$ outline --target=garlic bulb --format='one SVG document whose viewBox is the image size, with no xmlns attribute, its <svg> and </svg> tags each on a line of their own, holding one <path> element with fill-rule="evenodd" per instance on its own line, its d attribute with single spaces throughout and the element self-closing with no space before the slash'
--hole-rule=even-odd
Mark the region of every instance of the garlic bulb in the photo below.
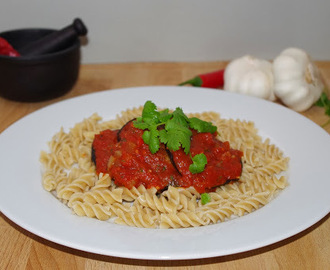
<svg viewBox="0 0 330 270">
<path fill-rule="evenodd" d="M 261 59 L 248 55 L 239 58 L 234 60 L 229 63 L 225 70 L 224 79 L 224 90 L 230 91 L 253 96 L 273 101 L 275 100 L 274 90 L 274 79 L 272 67 L 272 63 L 266 60 Z"/>
<path fill-rule="evenodd" d="M 274 77 L 274 93 L 285 105 L 296 111 L 303 111 L 309 108 L 319 99 L 324 87 L 319 70 L 314 64 L 308 54 L 303 50 L 296 48 L 288 48 L 275 58 L 273 63 Z"/>
</svg>

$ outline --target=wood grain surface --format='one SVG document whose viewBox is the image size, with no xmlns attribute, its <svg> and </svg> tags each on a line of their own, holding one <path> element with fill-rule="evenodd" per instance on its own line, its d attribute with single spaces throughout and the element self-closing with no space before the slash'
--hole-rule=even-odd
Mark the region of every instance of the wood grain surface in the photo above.
<svg viewBox="0 0 330 270">
<path fill-rule="evenodd" d="M 330 269 L 330 223 L 329 214 L 316 224 L 304 231 L 287 239 L 263 248 L 234 255 L 194 260 L 162 261 L 137 260 L 98 255 L 80 251 L 59 245 L 40 238 L 19 227 L 0 213 L 0 269 L 120 269 L 124 270 L 143 269 L 248 269 Z M 0 133 L 15 121 L 32 112 L 55 102 L 76 96 L 104 90 L 128 87 L 158 85 L 175 85 L 198 74 L 226 67 L 227 62 L 208 62 L 206 63 L 133 63 L 111 64 L 88 64 L 81 67 L 79 78 L 72 91 L 60 98 L 49 101 L 34 103 L 23 103 L 11 101 L 0 98 Z M 318 124 L 324 123 L 329 119 L 324 113 L 323 109 L 315 106 L 302 114 Z M 330 62 L 317 62 L 326 85 L 330 86 Z M 330 134 L 330 125 L 324 128 Z"/>
</svg>

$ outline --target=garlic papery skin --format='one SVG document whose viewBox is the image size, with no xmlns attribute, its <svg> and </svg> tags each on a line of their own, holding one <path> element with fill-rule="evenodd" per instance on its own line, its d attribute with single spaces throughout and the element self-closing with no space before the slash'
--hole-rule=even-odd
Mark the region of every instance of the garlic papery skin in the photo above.
<svg viewBox="0 0 330 270">
<path fill-rule="evenodd" d="M 296 111 L 301 112 L 306 110 L 312 106 L 319 98 L 324 88 L 324 85 L 319 70 L 310 57 L 304 50 L 297 48 L 288 48 L 283 51 L 275 58 L 273 63 L 274 79 L 274 93 L 285 105 Z"/>
<path fill-rule="evenodd" d="M 224 77 L 224 90 L 248 95 L 272 101 L 274 101 L 276 98 L 274 94 L 274 78 L 273 74 L 272 63 L 266 60 L 257 58 L 250 55 L 247 55 L 236 59 L 230 62 L 227 66 L 225 70 Z"/>
</svg>

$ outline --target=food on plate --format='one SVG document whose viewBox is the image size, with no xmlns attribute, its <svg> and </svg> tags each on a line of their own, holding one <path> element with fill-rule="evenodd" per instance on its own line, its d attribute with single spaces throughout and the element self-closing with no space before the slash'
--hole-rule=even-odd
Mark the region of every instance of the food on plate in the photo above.
<svg viewBox="0 0 330 270">
<path fill-rule="evenodd" d="M 254 96 L 265 99 L 273 101 L 275 100 L 274 89 L 274 79 L 272 67 L 272 63 L 266 60 L 257 58 L 250 55 L 247 55 L 236 59 L 230 62 L 227 66 L 225 70 L 224 77 L 224 90 L 232 92 Z"/>
<path fill-rule="evenodd" d="M 276 96 L 287 106 L 296 111 L 304 111 L 311 107 L 320 97 L 324 87 L 319 70 L 315 65 L 308 54 L 303 50 L 296 48 L 288 48 L 281 52 L 274 60 L 273 66 L 274 74 L 274 91 Z"/>
<path fill-rule="evenodd" d="M 218 113 L 210 112 L 183 114 L 182 110 L 177 111 L 180 121 L 185 114 L 184 127 L 191 120 L 196 130 L 190 126 L 191 135 L 185 136 L 189 133 L 185 128 L 178 138 L 169 132 L 173 124 L 170 119 L 175 111 L 149 109 L 154 108 L 152 102 L 146 102 L 146 106 L 125 110 L 113 120 L 105 121 L 96 113 L 65 132 L 63 128 L 49 141 L 49 150 L 40 152 L 40 160 L 43 166 L 42 184 L 44 188 L 69 207 L 75 214 L 131 226 L 151 228 L 177 228 L 202 226 L 221 222 L 250 213 L 266 204 L 276 197 L 278 193 L 288 185 L 285 173 L 288 168 L 289 160 L 278 147 L 270 143 L 269 139 L 263 140 L 252 122 L 221 118 Z M 210 167 L 215 166 L 208 153 L 196 152 L 194 139 L 198 142 L 198 149 L 204 142 L 205 137 L 219 152 L 224 147 L 228 153 L 235 153 L 235 164 L 240 165 L 241 171 L 235 173 L 236 181 L 214 183 L 205 186 L 195 185 L 197 176 L 208 172 Z M 154 185 L 153 181 L 142 183 L 141 179 L 130 181 L 126 171 L 119 168 L 124 164 L 119 159 L 124 158 L 136 167 L 136 150 L 148 160 L 152 159 L 151 169 L 160 173 L 160 182 Z M 189 175 L 193 181 L 179 184 L 183 174 Z M 176 175 L 175 179 L 162 174 L 164 167 Z M 169 125 L 168 129 L 162 124 L 154 131 L 154 127 L 159 119 Z M 102 159 L 99 153 L 103 148 L 107 157 Z M 122 183 L 120 178 L 123 173 L 128 182 Z M 138 163 L 143 166 L 141 171 L 145 170 L 147 163 Z M 161 161 L 161 166 L 157 166 L 156 159 Z M 124 148 L 128 156 L 123 158 Z M 104 135 L 108 140 L 99 140 Z M 204 129 L 210 132 L 199 132 Z"/>
<path fill-rule="evenodd" d="M 156 107 L 151 101 L 147 101 L 144 107 L 141 118 L 131 120 L 120 129 L 116 130 L 107 129 L 96 134 L 92 146 L 92 158 L 96 166 L 96 173 L 109 173 L 116 186 L 123 186 L 130 189 L 142 185 L 148 189 L 154 188 L 158 191 L 162 191 L 170 185 L 177 187 L 193 187 L 200 193 L 212 191 L 217 187 L 234 180 L 238 180 L 242 172 L 242 165 L 241 158 L 243 154 L 240 150 L 231 149 L 228 142 L 222 142 L 217 139 L 216 127 L 210 123 L 201 120 L 197 118 L 188 118 L 179 107 L 172 114 L 167 111 L 158 112 Z"/>
</svg>

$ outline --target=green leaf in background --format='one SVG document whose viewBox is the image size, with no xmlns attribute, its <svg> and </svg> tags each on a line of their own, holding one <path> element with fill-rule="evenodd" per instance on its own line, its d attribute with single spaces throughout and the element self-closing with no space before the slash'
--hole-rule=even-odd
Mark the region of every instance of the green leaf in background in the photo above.
<svg viewBox="0 0 330 270">
<path fill-rule="evenodd" d="M 329 116 L 330 117 L 330 100 L 325 92 L 323 92 L 320 97 L 319 99 L 315 104 L 316 106 L 323 107 L 325 111 L 325 114 Z M 329 124 L 330 124 L 330 119 L 327 122 L 322 125 L 322 127 L 324 127 Z"/>
</svg>

